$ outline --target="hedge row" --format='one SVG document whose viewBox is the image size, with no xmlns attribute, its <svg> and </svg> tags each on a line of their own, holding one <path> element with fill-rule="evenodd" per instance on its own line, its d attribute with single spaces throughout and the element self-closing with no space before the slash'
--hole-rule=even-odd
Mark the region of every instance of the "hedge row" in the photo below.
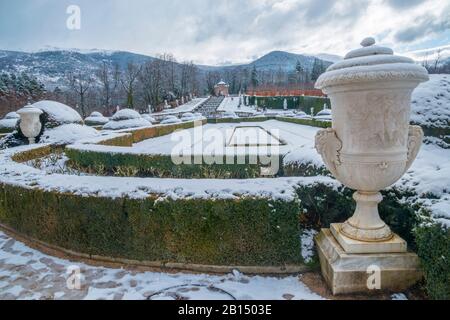
<svg viewBox="0 0 450 320">
<path fill-rule="evenodd" d="M 124 132 L 131 133 L 133 138 L 133 142 L 136 143 L 149 139 L 170 134 L 178 130 L 194 128 L 195 125 L 200 122 L 203 126 L 207 121 L 205 118 L 204 120 L 198 121 L 185 122 L 176 124 L 166 125 L 159 125 L 151 127 L 137 129 L 123 130 L 119 132 Z"/>
<path fill-rule="evenodd" d="M 315 127 L 324 128 L 328 128 L 332 127 L 332 123 L 330 122 L 321 121 L 317 121 L 313 119 L 309 120 L 307 119 L 303 119 L 284 117 L 277 117 L 277 120 L 285 122 L 293 123 L 303 125 Z"/>
<path fill-rule="evenodd" d="M 384 221 L 398 234 L 408 242 L 409 249 L 418 253 L 425 276 L 425 287 L 431 299 L 450 299 L 450 229 L 446 229 L 439 224 L 423 224 L 423 215 L 427 213 L 418 206 L 411 206 L 403 201 L 403 199 L 413 196 L 413 193 L 390 190 L 383 193 L 384 199 L 379 208 L 380 214 Z M 331 223 L 346 221 L 353 213 L 355 209 L 355 203 L 352 198 L 353 191 L 346 188 L 334 189 L 325 185 L 319 184 L 314 186 L 297 188 L 297 194 L 301 200 L 301 209 L 303 213 L 301 217 L 301 226 L 319 229 L 324 227 L 328 228 Z"/>
<path fill-rule="evenodd" d="M 284 109 L 284 100 L 286 99 L 288 105 L 288 109 L 294 109 L 303 111 L 310 114 L 312 107 L 314 110 L 314 115 L 323 110 L 324 104 L 326 104 L 329 108 L 331 105 L 329 98 L 320 97 L 300 96 L 288 96 L 284 97 L 280 96 L 281 97 L 249 97 L 249 105 L 255 105 L 255 101 L 257 98 L 259 107 L 264 107 L 270 109 Z"/>
<path fill-rule="evenodd" d="M 0 222 L 16 231 L 49 244 L 55 245 L 81 253 L 134 260 L 187 263 L 213 265 L 274 266 L 282 266 L 286 264 L 297 264 L 302 262 L 299 235 L 299 206 L 297 201 L 290 202 L 260 198 L 243 198 L 236 200 L 206 200 L 208 199 L 158 201 L 154 198 L 139 200 L 123 198 L 115 199 L 92 197 L 83 197 L 65 193 L 56 193 L 33 189 L 28 189 L 7 185 L 0 185 Z"/>
<path fill-rule="evenodd" d="M 275 119 L 275 117 L 243 117 L 241 118 L 224 118 L 208 119 L 208 123 L 212 124 L 231 123 L 235 123 L 254 122 L 262 122 Z"/>
<path fill-rule="evenodd" d="M 192 164 L 175 164 L 170 155 L 153 155 L 125 154 L 102 152 L 86 151 L 70 148 L 66 148 L 66 154 L 71 161 L 69 165 L 79 170 L 102 175 L 134 176 L 149 177 L 182 178 L 208 178 L 239 179 L 256 178 L 261 176 L 261 171 L 262 163 L 250 164 L 248 155 L 245 160 L 245 164 L 237 164 L 239 160 L 235 157 L 233 164 L 225 164 L 227 159 L 223 159 L 223 164 L 194 164 L 194 158 L 190 159 Z M 279 162 L 282 163 L 281 156 Z"/>
<path fill-rule="evenodd" d="M 7 128 L 0 128 L 0 139 L 2 135 L 8 134 L 14 132 L 15 129 Z"/>
<path fill-rule="evenodd" d="M 441 300 L 450 300 L 450 294 L 450 229 L 446 229 L 442 226 L 438 224 L 434 224 L 430 225 L 423 225 L 416 228 L 415 232 L 418 254 L 421 259 L 426 281 L 426 288 L 431 298 Z"/>
</svg>

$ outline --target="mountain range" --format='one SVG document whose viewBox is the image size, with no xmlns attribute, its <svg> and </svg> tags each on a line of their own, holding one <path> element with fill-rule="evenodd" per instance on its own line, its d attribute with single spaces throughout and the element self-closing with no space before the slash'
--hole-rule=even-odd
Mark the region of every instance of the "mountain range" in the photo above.
<svg viewBox="0 0 450 320">
<path fill-rule="evenodd" d="M 122 51 L 106 51 L 94 50 L 85 52 L 75 49 L 66 50 L 56 49 L 50 49 L 48 50 L 30 53 L 15 51 L 0 51 L 0 72 L 16 73 L 21 72 L 25 72 L 36 77 L 50 89 L 59 86 L 64 86 L 64 75 L 70 72 L 82 71 L 95 73 L 98 68 L 104 61 L 124 67 L 130 62 L 137 64 L 142 64 L 157 58 L 140 54 Z M 222 72 L 233 69 L 256 67 L 258 71 L 275 71 L 279 70 L 288 71 L 294 70 L 299 61 L 305 70 L 311 70 L 315 59 L 322 60 L 325 66 L 328 66 L 341 58 L 337 56 L 327 55 L 321 55 L 313 56 L 296 54 L 280 51 L 273 51 L 248 64 L 225 66 L 213 66 L 197 65 L 201 73 L 205 73 L 211 71 Z"/>
</svg>

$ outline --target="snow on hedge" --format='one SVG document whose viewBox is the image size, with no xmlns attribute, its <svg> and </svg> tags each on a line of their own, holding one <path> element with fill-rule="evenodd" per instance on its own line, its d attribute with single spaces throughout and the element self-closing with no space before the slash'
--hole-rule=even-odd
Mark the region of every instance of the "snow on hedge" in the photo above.
<svg viewBox="0 0 450 320">
<path fill-rule="evenodd" d="M 20 119 L 20 115 L 16 112 L 11 112 L 7 114 L 4 118 L 5 119 Z"/>
<path fill-rule="evenodd" d="M 96 130 L 90 127 L 77 124 L 66 124 L 52 129 L 47 129 L 42 136 L 40 140 L 41 143 L 64 144 L 71 144 L 81 139 L 87 139 L 94 138 L 100 136 L 100 133 Z"/>
<path fill-rule="evenodd" d="M 19 119 L 1 119 L 0 122 L 0 130 L 14 130 Z"/>
<path fill-rule="evenodd" d="M 112 120 L 105 124 L 103 127 L 104 130 L 118 130 L 134 128 L 148 127 L 153 125 L 150 122 L 142 118 L 137 118 L 139 119 L 132 119 L 116 121 L 117 120 Z"/>
<path fill-rule="evenodd" d="M 153 124 L 157 123 L 156 119 L 150 115 L 148 114 L 143 114 L 141 117 L 146 120 Z"/>
<path fill-rule="evenodd" d="M 420 125 L 428 127 L 433 127 L 448 128 L 450 124 L 450 74 L 440 74 L 438 75 L 430 75 L 430 81 L 423 83 L 413 92 L 412 99 L 412 121 Z"/>
<path fill-rule="evenodd" d="M 134 128 L 147 127 L 152 126 L 151 122 L 141 117 L 139 113 L 131 109 L 123 109 L 115 113 L 110 121 L 106 123 L 103 127 L 104 130 L 118 130 Z"/>
<path fill-rule="evenodd" d="M 431 210 L 432 216 L 435 220 L 450 228 L 450 149 L 444 149 L 435 145 L 423 145 L 416 159 L 411 168 L 399 182 L 394 186 L 398 189 L 403 190 L 412 190 L 418 195 L 411 201 L 420 203 Z"/>
<path fill-rule="evenodd" d="M 59 124 L 79 123 L 83 122 L 82 118 L 79 113 L 70 107 L 64 104 L 53 101 L 45 100 L 33 104 L 33 106 L 43 111 L 48 114 L 50 122 L 51 120 Z"/>
<path fill-rule="evenodd" d="M 158 195 L 161 200 L 167 199 L 238 199 L 242 197 L 258 197 L 277 200 L 290 201 L 297 199 L 295 188 L 300 185 L 306 186 L 318 183 L 326 184 L 337 189 L 340 185 L 337 181 L 331 178 L 322 176 L 314 177 L 267 178 L 236 180 L 210 179 L 176 179 L 120 177 L 80 176 L 55 174 L 49 175 L 44 171 L 22 164 L 14 162 L 11 158 L 14 154 L 39 148 L 46 145 L 42 144 L 7 149 L 0 152 L 0 183 L 14 185 L 29 188 L 39 188 L 47 191 L 66 192 L 85 197 L 92 196 L 114 198 L 128 197 L 134 199 L 144 199 L 152 195 Z"/>
<path fill-rule="evenodd" d="M 141 117 L 141 115 L 137 112 L 131 109 L 122 109 L 114 114 L 112 118 L 113 121 L 117 121 L 133 119 L 140 119 Z"/>
<path fill-rule="evenodd" d="M 99 112 L 92 112 L 92 114 L 88 117 L 85 119 L 85 123 L 91 125 L 103 125 L 109 122 L 109 118 L 105 117 Z"/>
<path fill-rule="evenodd" d="M 0 131 L 4 130 L 6 131 L 10 131 L 14 130 L 20 118 L 20 116 L 18 113 L 14 112 L 9 112 L 4 118 L 0 120 Z"/>
</svg>

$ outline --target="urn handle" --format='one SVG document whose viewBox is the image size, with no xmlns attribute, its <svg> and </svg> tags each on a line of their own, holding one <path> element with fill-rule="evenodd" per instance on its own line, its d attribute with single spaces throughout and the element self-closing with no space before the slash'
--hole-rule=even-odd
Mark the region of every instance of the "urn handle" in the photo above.
<svg viewBox="0 0 450 320">
<path fill-rule="evenodd" d="M 409 127 L 409 131 L 407 147 L 408 149 L 407 158 L 407 162 L 405 170 L 406 173 L 409 170 L 417 156 L 423 143 L 424 133 L 421 127 L 413 125 Z"/>
<path fill-rule="evenodd" d="M 342 142 L 338 137 L 334 129 L 328 128 L 329 129 L 320 130 L 316 136 L 315 147 L 318 152 L 321 156 L 324 162 L 327 167 L 335 177 L 338 177 L 337 167 L 341 165 L 340 154 L 342 147 Z"/>
</svg>

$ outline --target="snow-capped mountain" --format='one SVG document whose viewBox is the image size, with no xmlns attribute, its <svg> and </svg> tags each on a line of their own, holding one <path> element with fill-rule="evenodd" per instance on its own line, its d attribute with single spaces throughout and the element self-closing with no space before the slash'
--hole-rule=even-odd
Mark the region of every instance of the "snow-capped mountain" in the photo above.
<svg viewBox="0 0 450 320">
<path fill-rule="evenodd" d="M 255 66 L 258 70 L 269 71 L 273 70 L 274 71 L 280 70 L 286 71 L 290 71 L 294 70 L 299 61 L 303 68 L 307 70 L 311 70 L 314 63 L 314 59 L 319 59 L 313 56 L 308 56 L 280 51 L 275 51 L 263 56 L 250 64 L 251 67 Z M 324 61 L 324 65 L 327 66 L 331 65 L 331 62 Z"/>
<path fill-rule="evenodd" d="M 76 73 L 77 71 L 90 72 L 93 76 L 100 65 L 105 61 L 112 64 L 117 64 L 123 68 L 129 62 L 140 64 L 156 59 L 154 57 L 121 51 L 89 50 L 48 48 L 37 52 L 30 53 L 14 51 L 0 51 L 0 72 L 15 73 L 25 72 L 36 77 L 47 86 L 50 90 L 57 86 L 64 87 L 65 85 L 64 80 L 66 73 Z M 305 70 L 311 70 L 316 57 L 289 53 L 280 51 L 274 51 L 246 65 L 220 66 L 215 67 L 211 66 L 198 66 L 200 71 L 204 73 L 211 71 L 224 71 L 239 68 L 251 68 L 255 67 L 260 71 L 278 71 L 276 70 L 290 71 L 294 70 L 299 61 Z M 324 61 L 324 66 L 327 67 L 332 62 Z"/>
<path fill-rule="evenodd" d="M 33 53 L 29 53 L 13 51 L 0 51 L 0 72 L 16 73 L 25 72 L 36 77 L 48 87 L 64 86 L 62 79 L 67 73 L 81 71 L 87 71 L 92 70 L 92 75 L 104 61 L 124 67 L 129 62 L 141 64 L 153 59 L 152 57 L 126 52 L 116 52 L 96 51 L 89 53 L 83 53 L 73 50 L 53 50 L 51 51 L 41 51 Z"/>
</svg>

